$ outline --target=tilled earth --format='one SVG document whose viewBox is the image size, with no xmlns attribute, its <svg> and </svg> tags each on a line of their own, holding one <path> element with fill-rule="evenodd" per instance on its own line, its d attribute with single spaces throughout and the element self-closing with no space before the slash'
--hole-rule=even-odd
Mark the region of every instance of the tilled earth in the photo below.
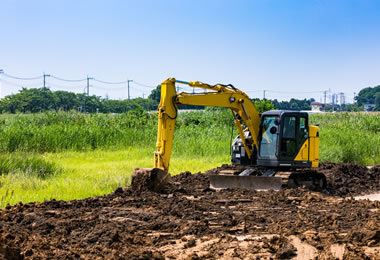
<svg viewBox="0 0 380 260">
<path fill-rule="evenodd" d="M 234 189 L 230 190 L 215 191 L 210 189 L 207 174 L 185 172 L 173 177 L 166 189 L 159 193 L 141 189 L 137 191 L 130 188 L 120 188 L 111 194 L 104 196 L 71 201 L 48 201 L 41 203 L 18 204 L 0 211 L 0 259 L 65 258 L 104 259 L 243 259 L 380 259 L 380 201 L 354 200 L 352 196 L 380 191 L 380 164 L 370 169 L 359 165 L 326 163 L 321 165 L 319 172 L 326 174 L 328 185 L 327 190 L 315 192 L 302 188 L 260 192 Z"/>
</svg>

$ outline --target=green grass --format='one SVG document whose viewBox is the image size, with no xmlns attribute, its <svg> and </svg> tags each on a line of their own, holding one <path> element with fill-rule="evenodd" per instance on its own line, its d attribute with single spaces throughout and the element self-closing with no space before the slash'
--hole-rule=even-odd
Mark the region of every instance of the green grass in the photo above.
<svg viewBox="0 0 380 260">
<path fill-rule="evenodd" d="M 157 123 L 156 114 L 138 110 L 126 114 L 114 115 L 97 114 L 85 115 L 77 113 L 47 113 L 23 115 L 0 115 L 0 183 L 0 209 L 8 203 L 13 204 L 18 202 L 43 201 L 51 198 L 66 200 L 77 199 L 106 194 L 113 191 L 118 187 L 128 185 L 131 179 L 131 173 L 135 167 L 152 167 L 156 141 Z M 180 113 L 177 121 L 170 170 L 174 174 L 188 170 L 192 172 L 204 171 L 230 161 L 230 143 L 232 116 L 230 111 L 223 110 Z M 311 115 L 311 123 L 320 125 L 320 161 L 351 162 L 372 165 L 380 163 L 380 114 L 337 113 Z M 238 135 L 236 129 L 233 135 Z"/>
<path fill-rule="evenodd" d="M 12 205 L 20 201 L 24 202 L 39 201 L 41 202 L 47 199 L 68 200 L 77 199 L 107 194 L 115 190 L 117 187 L 129 185 L 131 180 L 131 174 L 134 168 L 139 167 L 152 167 L 153 163 L 152 150 L 145 148 L 131 148 L 118 151 L 106 151 L 100 150 L 84 152 L 73 152 L 51 153 L 45 154 L 45 161 L 52 162 L 63 169 L 63 173 L 50 178 L 43 178 L 17 173 L 0 176 L 0 208 L 6 207 L 7 203 Z M 224 163 L 228 163 L 229 159 L 229 153 L 223 155 L 208 157 L 173 155 L 170 168 L 170 172 L 173 174 L 188 170 L 192 172 L 203 171 Z"/>
<path fill-rule="evenodd" d="M 380 114 L 378 113 L 369 114 L 355 113 L 336 113 L 332 114 L 320 114 L 312 115 L 311 122 L 320 125 L 320 155 L 321 161 L 344 162 L 353 162 L 365 165 L 375 165 L 380 163 Z"/>
<path fill-rule="evenodd" d="M 157 128 L 157 117 L 155 113 L 148 113 L 141 110 L 137 110 L 122 114 L 84 114 L 72 112 L 49 112 L 36 114 L 0 115 L 0 152 L 37 152 L 88 151 L 98 149 L 125 149 L 132 146 L 148 147 L 154 147 L 156 142 Z M 203 155 L 210 153 L 219 154 L 220 140 L 224 140 L 229 134 L 232 115 L 229 111 L 214 111 L 212 112 L 201 112 L 181 113 L 176 123 L 176 140 L 181 139 L 181 144 L 173 143 L 179 153 L 188 154 L 198 151 L 197 147 L 207 143 L 207 149 L 202 150 Z M 203 138 L 193 138 L 199 135 Z"/>
<path fill-rule="evenodd" d="M 54 176 L 61 173 L 62 169 L 60 168 L 53 162 L 46 161 L 43 156 L 38 154 L 22 153 L 8 153 L 4 154 L 0 154 L 0 175 L 13 174 L 22 174 L 26 176 L 35 176 L 41 178 L 45 178 Z"/>
</svg>

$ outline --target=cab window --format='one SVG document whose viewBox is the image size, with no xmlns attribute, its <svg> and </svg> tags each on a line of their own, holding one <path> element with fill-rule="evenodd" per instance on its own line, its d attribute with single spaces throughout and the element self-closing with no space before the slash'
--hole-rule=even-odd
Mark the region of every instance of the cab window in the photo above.
<svg viewBox="0 0 380 260">
<path fill-rule="evenodd" d="M 260 151 L 260 156 L 267 157 L 276 157 L 277 143 L 277 138 L 278 126 L 275 122 L 275 120 L 279 118 L 276 116 L 265 116 L 261 127 L 262 135 L 259 149 Z"/>
<path fill-rule="evenodd" d="M 282 138 L 281 137 L 280 153 L 282 157 L 287 157 L 291 158 L 291 157 L 295 156 L 297 150 L 296 143 L 296 117 L 294 116 L 286 116 L 283 121 Z"/>
<path fill-rule="evenodd" d="M 295 138 L 296 128 L 296 117 L 292 116 L 288 116 L 284 118 L 283 136 L 281 137 L 286 138 Z"/>
</svg>

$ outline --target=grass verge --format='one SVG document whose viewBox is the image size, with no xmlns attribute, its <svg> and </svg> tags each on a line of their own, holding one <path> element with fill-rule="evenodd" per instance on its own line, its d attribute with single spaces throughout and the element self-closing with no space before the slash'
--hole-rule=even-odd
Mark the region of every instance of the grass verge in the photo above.
<svg viewBox="0 0 380 260">
<path fill-rule="evenodd" d="M 129 185 L 133 169 L 137 167 L 152 167 L 153 161 L 152 149 L 147 148 L 132 147 L 127 149 L 118 151 L 107 151 L 99 150 L 84 152 L 72 152 L 50 153 L 45 154 L 45 161 L 52 162 L 63 170 L 61 174 L 52 176 L 48 178 L 41 178 L 37 176 L 26 175 L 19 172 L 0 176 L 0 197 L 0 208 L 5 207 L 8 203 L 12 205 L 20 201 L 24 203 L 35 201 L 41 202 L 48 199 L 66 200 L 79 199 L 94 196 L 104 195 L 114 191 L 117 187 Z M 171 161 L 170 172 L 176 174 L 187 170 L 193 172 L 203 171 L 229 162 L 229 154 L 227 151 L 224 155 L 207 157 L 196 155 L 190 156 L 178 155 L 174 154 Z"/>
</svg>

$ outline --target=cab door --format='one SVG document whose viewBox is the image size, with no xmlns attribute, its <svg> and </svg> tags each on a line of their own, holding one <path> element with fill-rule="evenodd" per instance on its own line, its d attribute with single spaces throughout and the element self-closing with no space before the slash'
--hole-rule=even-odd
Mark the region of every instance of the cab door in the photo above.
<svg viewBox="0 0 380 260">
<path fill-rule="evenodd" d="M 297 148 L 296 132 L 297 128 L 296 129 L 297 123 L 297 116 L 290 114 L 285 114 L 281 120 L 281 124 L 280 143 L 279 159 L 282 160 L 288 161 L 292 160 L 296 156 Z"/>
<path fill-rule="evenodd" d="M 303 113 L 297 113 L 292 114 L 285 114 L 281 120 L 280 144 L 279 151 L 279 156 L 281 161 L 293 161 L 308 138 L 308 119 L 307 114 Z"/>
</svg>

